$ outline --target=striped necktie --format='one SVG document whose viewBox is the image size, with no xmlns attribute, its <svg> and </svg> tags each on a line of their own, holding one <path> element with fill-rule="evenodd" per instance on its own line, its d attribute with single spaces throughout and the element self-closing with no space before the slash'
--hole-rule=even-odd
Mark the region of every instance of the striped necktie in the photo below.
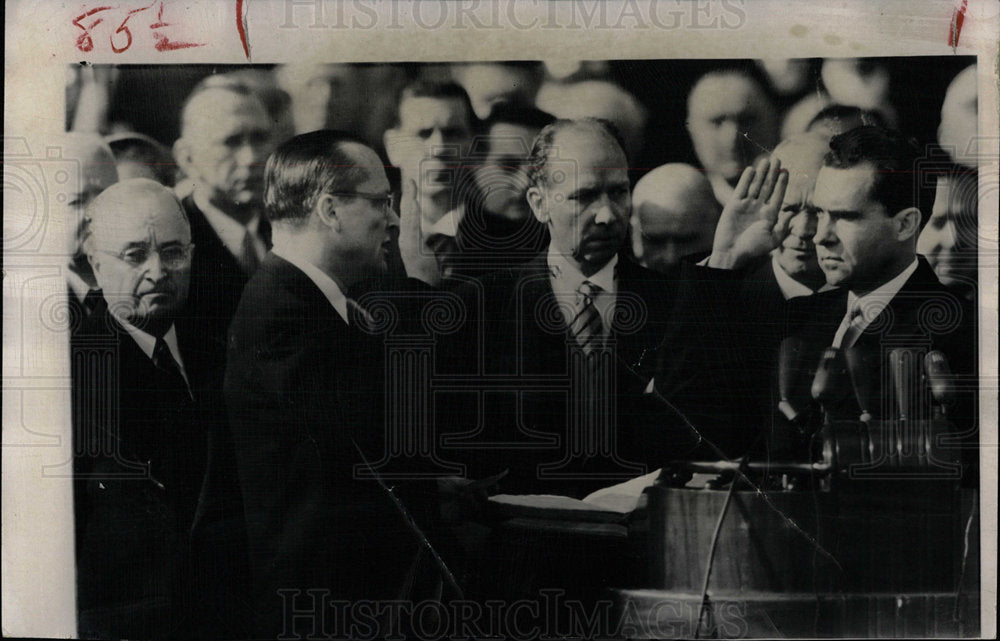
<svg viewBox="0 0 1000 641">
<path fill-rule="evenodd" d="M 862 332 L 861 326 L 864 321 L 864 316 L 859 305 L 855 305 L 847 314 L 847 325 L 839 345 L 833 345 L 842 349 L 847 349 L 853 346 Z"/>
<path fill-rule="evenodd" d="M 603 336 L 603 325 L 599 311 L 594 304 L 596 296 L 603 290 L 585 279 L 577 290 L 578 298 L 577 313 L 570 325 L 570 333 L 585 354 L 590 354 L 600 341 Z"/>
</svg>

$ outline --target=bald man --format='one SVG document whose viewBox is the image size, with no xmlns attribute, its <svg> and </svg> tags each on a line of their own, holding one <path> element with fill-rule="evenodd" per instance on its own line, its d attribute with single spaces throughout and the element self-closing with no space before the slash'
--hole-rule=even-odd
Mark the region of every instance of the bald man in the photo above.
<svg viewBox="0 0 1000 641">
<path fill-rule="evenodd" d="M 721 212 L 709 182 L 701 172 L 692 166 L 680 163 L 673 163 L 656 168 L 639 180 L 634 189 L 631 222 L 633 254 L 640 264 L 648 268 L 665 273 L 683 257 L 710 250 L 717 221 Z"/>
<path fill-rule="evenodd" d="M 743 169 L 751 163 L 755 157 L 773 148 L 778 138 L 778 118 L 775 108 L 759 83 L 739 70 L 723 70 L 706 73 L 696 82 L 688 97 L 686 125 L 698 160 L 710 181 L 719 203 L 724 204 L 728 201 Z"/>
<path fill-rule="evenodd" d="M 112 151 L 97 134 L 81 133 L 71 133 L 64 136 L 65 157 L 79 162 L 79 172 L 71 173 L 67 187 L 69 192 L 63 201 L 56 200 L 56 206 L 60 207 L 66 227 L 69 262 L 66 272 L 69 306 L 75 321 L 70 326 L 75 329 L 78 325 L 76 320 L 84 318 L 91 313 L 100 297 L 96 292 L 97 284 L 83 248 L 84 212 L 93 199 L 105 189 L 119 180 Z"/>
<path fill-rule="evenodd" d="M 816 215 L 808 206 L 814 188 L 817 175 L 829 150 L 828 137 L 818 133 L 807 133 L 792 137 L 776 147 L 772 154 L 772 158 L 779 160 L 789 175 L 789 181 L 781 206 L 781 212 L 790 217 L 781 242 L 758 274 L 771 285 L 770 290 L 775 294 L 780 294 L 781 301 L 830 289 L 816 259 L 816 252 L 813 240 L 816 230 Z"/>
<path fill-rule="evenodd" d="M 74 454 L 78 624 L 81 638 L 186 638 L 228 633 L 216 627 L 214 617 L 231 610 L 220 607 L 220 598 L 236 598 L 228 587 L 220 593 L 206 588 L 233 580 L 236 566 L 227 565 L 242 548 L 237 531 L 226 530 L 207 494 L 209 440 L 217 437 L 222 400 L 211 391 L 221 385 L 210 376 L 221 364 L 210 362 L 212 350 L 205 348 L 204 334 L 184 317 L 193 252 L 190 229 L 180 203 L 170 190 L 151 179 L 138 178 L 121 181 L 101 193 L 86 210 L 84 248 L 104 300 L 73 337 Z M 238 505 L 238 494 L 226 497 L 229 505 Z M 198 609 L 211 602 L 210 611 Z"/>
<path fill-rule="evenodd" d="M 200 248 L 194 259 L 189 312 L 202 318 L 207 332 L 211 333 L 222 351 L 225 345 L 225 334 L 245 285 L 270 247 L 270 228 L 263 216 L 262 200 L 264 163 L 274 146 L 272 123 L 264 106 L 254 89 L 235 79 L 212 76 L 204 80 L 192 93 L 182 110 L 180 137 L 172 148 L 180 169 L 193 184 L 193 191 L 182 200 L 190 223 L 193 242 Z"/>
</svg>

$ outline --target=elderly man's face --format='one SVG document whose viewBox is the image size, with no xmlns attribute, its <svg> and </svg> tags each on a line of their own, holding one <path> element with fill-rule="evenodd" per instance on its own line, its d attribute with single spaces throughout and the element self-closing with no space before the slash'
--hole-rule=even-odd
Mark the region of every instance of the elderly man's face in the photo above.
<svg viewBox="0 0 1000 641">
<path fill-rule="evenodd" d="M 893 252 L 898 243 L 896 226 L 882 204 L 874 199 L 872 192 L 876 171 L 870 164 L 844 169 L 822 167 L 817 180 L 813 202 L 817 215 L 817 229 L 814 239 L 818 260 L 829 285 L 846 287 L 858 294 L 866 293 L 886 281 L 887 271 L 895 259 Z"/>
<path fill-rule="evenodd" d="M 619 250 L 626 237 L 631 198 L 625 153 L 610 137 L 595 130 L 573 127 L 558 132 L 554 138 L 555 155 L 546 168 L 546 178 L 541 185 L 528 188 L 528 200 L 538 220 L 549 227 L 553 247 L 578 266 L 584 275 L 591 275 L 605 265 Z"/>
<path fill-rule="evenodd" d="M 400 106 L 400 125 L 395 131 L 395 140 L 391 152 L 394 162 L 400 169 L 405 179 L 412 179 L 416 181 L 419 193 L 428 197 L 453 188 L 457 183 L 455 174 L 460 167 L 467 153 L 472 136 L 470 117 L 463 102 L 459 99 L 428 97 L 405 98 Z"/>
<path fill-rule="evenodd" d="M 525 193 L 528 187 L 528 177 L 524 167 L 528 157 L 531 144 L 539 129 L 510 123 L 497 123 L 490 128 L 488 154 L 475 173 L 476 182 L 484 198 L 486 209 L 490 212 L 514 220 L 524 219 L 531 214 L 525 197 Z"/>
<path fill-rule="evenodd" d="M 111 311 L 118 317 L 142 329 L 152 323 L 172 319 L 186 301 L 190 276 L 190 230 L 175 198 L 168 191 L 157 192 L 141 189 L 123 189 L 105 202 L 106 211 L 101 212 L 88 242 L 88 253 L 98 284 Z"/>
<path fill-rule="evenodd" d="M 264 164 L 274 145 L 269 119 L 263 106 L 257 98 L 220 89 L 207 91 L 193 99 L 198 102 L 191 106 L 182 139 L 183 143 L 178 161 L 189 176 L 208 189 L 210 199 L 224 207 L 231 205 L 241 206 L 257 204 L 262 200 Z"/>
<path fill-rule="evenodd" d="M 782 241 L 777 253 L 778 263 L 787 274 L 797 279 L 820 277 L 821 271 L 817 259 L 813 238 L 816 233 L 816 214 L 809 205 L 815 183 L 815 175 L 812 176 L 796 173 L 790 180 L 782 205 L 782 212 L 793 214 L 789 222 L 788 234 Z"/>
<path fill-rule="evenodd" d="M 938 180 L 932 214 L 918 238 L 917 252 L 925 256 L 940 280 L 946 285 L 964 288 L 974 287 L 977 280 L 976 240 L 977 228 L 978 186 L 975 172 L 961 177 L 944 177 Z"/>
<path fill-rule="evenodd" d="M 711 75 L 697 83 L 690 95 L 687 126 L 698 160 L 707 172 L 716 174 L 733 183 L 737 180 L 743 170 L 761 150 L 770 148 L 775 141 L 775 113 L 760 89 L 749 79 L 735 74 Z"/>
</svg>

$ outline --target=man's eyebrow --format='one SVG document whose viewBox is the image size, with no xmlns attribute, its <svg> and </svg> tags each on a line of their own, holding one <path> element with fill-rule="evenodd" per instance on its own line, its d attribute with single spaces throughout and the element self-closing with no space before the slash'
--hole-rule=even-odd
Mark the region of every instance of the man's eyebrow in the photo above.
<svg viewBox="0 0 1000 641">
<path fill-rule="evenodd" d="M 861 217 L 861 212 L 856 210 L 830 210 L 826 212 L 831 218 L 844 219 L 856 219 Z"/>
</svg>

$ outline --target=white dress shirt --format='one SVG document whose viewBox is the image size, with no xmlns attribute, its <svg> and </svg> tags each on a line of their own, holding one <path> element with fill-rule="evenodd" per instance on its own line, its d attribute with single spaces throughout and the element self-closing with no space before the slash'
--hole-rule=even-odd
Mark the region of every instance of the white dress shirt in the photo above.
<svg viewBox="0 0 1000 641">
<path fill-rule="evenodd" d="M 858 296 L 853 292 L 848 292 L 847 310 L 841 324 L 836 332 L 832 346 L 837 347 L 850 348 L 852 344 L 842 345 L 844 339 L 856 310 L 860 311 L 860 318 L 854 323 L 857 328 L 857 334 L 863 332 L 888 305 L 916 270 L 919 262 L 915 258 L 912 263 L 899 274 L 879 287 L 863 296 Z"/>
<path fill-rule="evenodd" d="M 615 275 L 618 259 L 617 254 L 597 272 L 589 277 L 585 277 L 566 257 L 554 249 L 550 243 L 547 259 L 550 276 L 550 283 L 568 327 L 572 324 L 578 310 L 578 289 L 585 280 L 601 288 L 601 292 L 594 298 L 594 304 L 601 316 L 604 336 L 608 336 L 611 329 L 617 289 Z"/>
<path fill-rule="evenodd" d="M 349 324 L 347 302 L 346 297 L 337 283 L 329 276 L 316 266 L 298 257 L 284 253 L 276 245 L 271 252 L 292 264 L 303 272 L 321 291 L 344 321 Z"/>
</svg>

